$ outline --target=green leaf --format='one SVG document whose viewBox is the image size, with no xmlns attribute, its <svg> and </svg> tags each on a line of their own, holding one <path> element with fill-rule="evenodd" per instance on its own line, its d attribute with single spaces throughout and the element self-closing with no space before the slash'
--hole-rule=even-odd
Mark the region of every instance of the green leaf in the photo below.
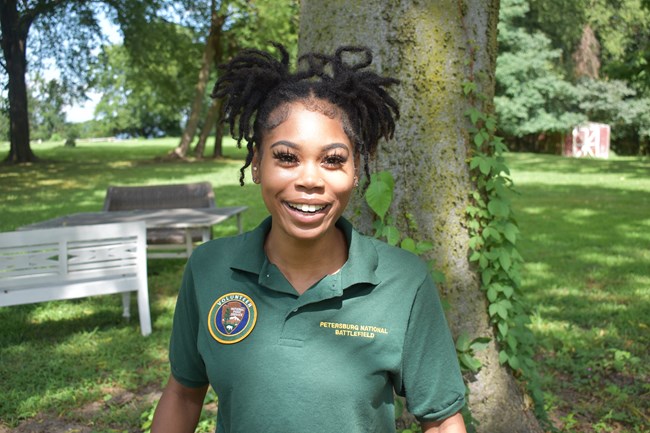
<svg viewBox="0 0 650 433">
<path fill-rule="evenodd" d="M 365 193 L 365 199 L 368 205 L 379 218 L 383 221 L 393 199 L 394 181 L 390 172 L 385 171 L 376 173 L 371 176 L 371 182 Z"/>
<path fill-rule="evenodd" d="M 400 234 L 398 230 L 395 226 L 385 226 L 383 232 L 384 237 L 386 238 L 386 242 L 390 245 L 395 246 L 399 243 Z"/>
<path fill-rule="evenodd" d="M 518 358 L 514 355 L 509 357 L 508 362 L 510 366 L 513 370 L 517 370 L 520 368 L 520 364 Z"/>
<path fill-rule="evenodd" d="M 474 136 L 474 142 L 477 147 L 480 147 L 485 141 L 485 139 L 482 133 L 480 132 Z"/>
<path fill-rule="evenodd" d="M 479 258 L 479 267 L 482 269 L 484 269 L 488 267 L 489 266 L 489 262 L 488 259 L 485 254 L 481 254 Z"/>
<path fill-rule="evenodd" d="M 479 163 L 479 168 L 482 174 L 487 175 L 490 173 L 492 165 L 492 161 L 490 159 L 486 158 L 482 158 L 480 162 Z"/>
<path fill-rule="evenodd" d="M 505 238 L 512 243 L 516 243 L 516 239 L 519 232 L 518 228 L 513 224 L 511 223 L 507 223 L 503 231 Z"/>
<path fill-rule="evenodd" d="M 503 286 L 503 292 L 506 297 L 507 298 L 511 298 L 514 293 L 514 289 L 512 286 L 506 285 L 507 286 Z"/>
<path fill-rule="evenodd" d="M 491 214 L 498 217 L 507 217 L 509 213 L 509 207 L 507 203 L 500 199 L 491 199 L 488 204 L 488 209 Z"/>
<path fill-rule="evenodd" d="M 517 349 L 518 345 L 518 343 L 515 337 L 511 333 L 507 335 L 506 340 L 507 344 L 514 353 Z"/>
<path fill-rule="evenodd" d="M 510 267 L 512 262 L 511 263 L 511 258 L 508 251 L 504 250 L 501 250 L 501 253 L 499 257 L 499 262 L 503 269 L 507 271 Z"/>
<path fill-rule="evenodd" d="M 456 349 L 460 352 L 465 352 L 469 350 L 470 349 L 470 345 L 471 339 L 470 341 L 469 336 L 466 331 L 462 331 L 458 337 L 456 341 Z"/>
<path fill-rule="evenodd" d="M 496 311 L 499 316 L 503 319 L 507 319 L 508 315 L 508 309 L 506 305 L 504 304 L 504 300 L 500 302 L 492 305 L 496 305 Z"/>
<path fill-rule="evenodd" d="M 482 365 L 480 361 L 467 353 L 461 353 L 458 357 L 459 361 L 469 370 L 475 373 L 479 371 Z"/>
<path fill-rule="evenodd" d="M 493 285 L 489 287 L 487 291 L 487 297 L 489 301 L 489 302 L 493 303 L 497 300 L 498 296 L 498 293 L 495 287 Z"/>
<path fill-rule="evenodd" d="M 400 245 L 401 248 L 415 254 L 417 253 L 416 249 L 416 245 L 414 240 L 412 238 L 408 237 L 408 238 L 403 239 Z"/>
<path fill-rule="evenodd" d="M 419 255 L 431 250 L 433 247 L 433 243 L 426 241 L 418 241 L 416 245 L 416 253 Z"/>
<path fill-rule="evenodd" d="M 485 123 L 485 127 L 487 130 L 492 132 L 495 131 L 496 127 L 496 119 L 493 117 L 491 116 L 487 118 Z"/>
<path fill-rule="evenodd" d="M 477 121 L 482 117 L 482 113 L 478 110 L 476 108 L 472 107 L 473 108 L 468 109 L 466 113 L 467 116 L 469 117 L 472 124 L 476 125 Z"/>
<path fill-rule="evenodd" d="M 500 364 L 504 364 L 508 361 L 509 357 L 507 353 L 503 350 L 502 349 L 499 353 L 499 360 Z"/>
<path fill-rule="evenodd" d="M 474 169 L 478 167 L 481 162 L 484 158 L 481 156 L 475 156 L 471 158 L 470 163 L 470 169 Z M 479 198 L 475 197 L 473 198 L 477 199 Z"/>
<path fill-rule="evenodd" d="M 462 84 L 463 89 L 463 93 L 466 95 L 467 95 L 475 91 L 476 91 L 477 87 L 476 83 L 471 81 L 467 81 Z"/>
<path fill-rule="evenodd" d="M 487 269 L 481 273 L 481 278 L 484 286 L 488 286 L 490 283 L 494 275 L 494 271 L 491 269 Z"/>
<path fill-rule="evenodd" d="M 431 273 L 432 278 L 434 282 L 441 284 L 445 282 L 446 278 L 445 274 L 442 271 L 434 270 Z"/>
<path fill-rule="evenodd" d="M 498 329 L 501 334 L 502 337 L 506 337 L 508 334 L 508 324 L 505 322 L 498 322 L 497 325 Z"/>
<path fill-rule="evenodd" d="M 487 337 L 479 337 L 475 339 L 474 339 L 470 345 L 470 348 L 475 351 L 480 351 L 486 349 L 489 344 L 491 341 L 491 339 Z"/>
</svg>

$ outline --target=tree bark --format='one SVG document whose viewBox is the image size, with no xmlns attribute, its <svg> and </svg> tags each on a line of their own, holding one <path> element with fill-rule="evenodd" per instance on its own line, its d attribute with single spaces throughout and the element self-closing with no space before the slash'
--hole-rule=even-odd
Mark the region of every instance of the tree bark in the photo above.
<svg viewBox="0 0 650 433">
<path fill-rule="evenodd" d="M 5 161 L 17 163 L 33 162 L 37 159 L 30 146 L 29 122 L 27 98 L 27 91 L 25 78 L 26 68 L 26 44 L 28 32 L 32 20 L 20 16 L 17 9 L 17 2 L 13 0 L 1 0 L 0 5 L 0 26 L 2 33 L 1 43 L 5 62 L 4 66 L 8 75 L 9 118 L 10 122 L 10 151 Z"/>
<path fill-rule="evenodd" d="M 216 159 L 217 158 L 221 158 L 224 156 L 223 149 L 224 124 L 223 119 L 223 112 L 220 108 L 219 113 L 219 117 L 216 122 L 216 128 L 215 133 L 213 153 L 212 157 Z"/>
<path fill-rule="evenodd" d="M 223 17 L 217 12 L 215 0 L 212 0 L 210 32 L 205 47 L 202 59 L 202 64 L 195 89 L 195 96 L 192 104 L 190 113 L 179 144 L 170 154 L 170 156 L 182 158 L 186 157 L 192 141 L 196 133 L 201 116 L 205 93 L 210 74 L 211 67 L 214 63 L 215 51 L 215 47 L 219 44 L 219 40 L 221 33 L 221 28 L 224 22 Z"/>
<path fill-rule="evenodd" d="M 489 320 L 485 295 L 481 291 L 477 273 L 468 260 L 469 240 L 465 211 L 470 193 L 475 187 L 471 181 L 467 163 L 470 140 L 468 122 L 464 115 L 469 103 L 462 93 L 462 82 L 472 79 L 491 100 L 493 94 L 499 0 L 382 0 L 321 2 L 317 0 L 302 0 L 299 48 L 301 54 L 311 51 L 331 52 L 339 45 L 367 45 L 375 55 L 374 67 L 383 74 L 399 78 L 403 82 L 391 92 L 401 104 L 401 115 L 393 141 L 380 145 L 378 156 L 372 163 L 372 171 L 389 169 L 396 179 L 395 196 L 391 212 L 399 219 L 412 214 L 418 227 L 417 233 L 408 233 L 414 238 L 431 240 L 436 244 L 431 256 L 438 268 L 447 278 L 440 291 L 451 305 L 448 318 L 454 336 L 465 330 L 472 337 L 492 337 L 492 342 L 487 349 L 476 354 L 484 365 L 479 373 L 468 379 L 470 410 L 478 422 L 477 431 L 487 433 L 525 433 L 542 431 L 529 406 L 525 395 L 508 368 L 500 365 L 495 344 L 496 334 Z M 370 217 L 359 194 L 348 213 L 358 227 L 369 231 Z M 401 231 L 410 232 L 404 223 Z"/>
<path fill-rule="evenodd" d="M 217 122 L 221 108 L 221 100 L 214 99 L 211 104 L 207 114 L 204 120 L 204 123 L 197 143 L 195 148 L 194 153 L 197 158 L 203 158 L 204 156 L 207 140 L 211 132 L 215 126 Z"/>
</svg>

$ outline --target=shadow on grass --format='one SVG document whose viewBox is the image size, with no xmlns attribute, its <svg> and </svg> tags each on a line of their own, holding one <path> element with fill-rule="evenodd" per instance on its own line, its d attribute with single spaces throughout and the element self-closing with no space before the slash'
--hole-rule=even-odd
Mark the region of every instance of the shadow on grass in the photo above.
<svg viewBox="0 0 650 433">
<path fill-rule="evenodd" d="M 621 190 L 597 186 L 527 184 L 518 188 L 521 194 L 514 202 L 523 238 L 519 245 L 526 262 L 524 288 L 531 304 L 538 307 L 549 320 L 567 323 L 584 329 L 614 327 L 620 337 L 627 335 L 630 326 L 641 327 L 650 325 L 650 217 L 650 192 Z M 638 328 L 635 333 L 640 339 L 637 350 L 648 344 L 648 333 L 641 333 Z"/>
</svg>

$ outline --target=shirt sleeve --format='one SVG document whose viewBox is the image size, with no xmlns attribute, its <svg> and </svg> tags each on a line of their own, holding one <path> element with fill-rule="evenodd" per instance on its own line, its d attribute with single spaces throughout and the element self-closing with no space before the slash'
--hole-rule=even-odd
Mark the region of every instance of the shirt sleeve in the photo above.
<svg viewBox="0 0 650 433">
<path fill-rule="evenodd" d="M 198 347 L 199 315 L 194 283 L 190 261 L 186 267 L 176 305 L 173 322 L 169 353 L 171 372 L 175 379 L 182 384 L 189 387 L 200 387 L 209 383 L 204 362 L 199 352 Z"/>
<path fill-rule="evenodd" d="M 402 387 L 400 394 L 406 397 L 407 409 L 420 421 L 435 421 L 447 418 L 462 409 L 464 402 L 465 388 L 457 358 L 454 342 L 449 329 L 435 284 L 428 274 L 414 298 L 404 342 L 402 368 Z"/>
</svg>

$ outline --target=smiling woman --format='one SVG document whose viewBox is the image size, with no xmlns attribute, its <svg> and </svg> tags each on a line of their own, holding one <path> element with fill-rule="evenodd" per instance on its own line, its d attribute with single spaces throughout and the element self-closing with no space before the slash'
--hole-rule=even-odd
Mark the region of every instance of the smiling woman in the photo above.
<svg viewBox="0 0 650 433">
<path fill-rule="evenodd" d="M 270 215 L 257 229 L 236 237 L 211 241 L 196 249 L 187 265 L 176 308 L 170 347 L 171 374 L 155 414 L 152 433 L 194 431 L 208 385 L 214 387 L 219 399 L 217 433 L 265 431 L 270 432 L 306 432 L 382 433 L 395 431 L 393 392 L 406 397 L 409 410 L 421 421 L 425 432 L 465 433 L 461 410 L 465 391 L 452 340 L 438 294 L 425 263 L 412 254 L 356 232 L 342 215 L 357 184 L 362 161 L 367 174 L 369 159 L 381 138 L 391 139 L 399 107 L 386 90 L 398 81 L 364 69 L 372 63 L 370 50 L 360 47 L 340 47 L 334 55 L 312 54 L 303 57 L 306 67 L 292 74 L 288 69 L 288 54 L 280 45 L 281 61 L 266 52 L 247 49 L 228 63 L 215 87 L 214 96 L 226 98 L 225 107 L 235 139 L 247 141 L 248 156 L 241 170 L 241 183 L 249 166 Z"/>
</svg>

